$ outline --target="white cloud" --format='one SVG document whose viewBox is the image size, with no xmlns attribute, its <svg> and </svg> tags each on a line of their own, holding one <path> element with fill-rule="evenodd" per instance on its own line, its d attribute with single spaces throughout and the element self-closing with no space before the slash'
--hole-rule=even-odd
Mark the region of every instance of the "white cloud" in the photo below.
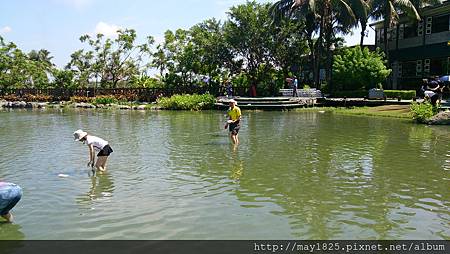
<svg viewBox="0 0 450 254">
<path fill-rule="evenodd" d="M 117 32 L 117 31 L 122 29 L 121 27 L 113 24 L 108 24 L 104 22 L 100 22 L 98 23 L 97 24 L 94 33 L 95 34 L 102 34 L 106 37 L 116 37 L 118 33 Z"/>
<path fill-rule="evenodd" d="M 0 34 L 4 34 L 8 33 L 12 31 L 11 27 L 7 26 L 4 27 L 0 29 Z"/>
</svg>

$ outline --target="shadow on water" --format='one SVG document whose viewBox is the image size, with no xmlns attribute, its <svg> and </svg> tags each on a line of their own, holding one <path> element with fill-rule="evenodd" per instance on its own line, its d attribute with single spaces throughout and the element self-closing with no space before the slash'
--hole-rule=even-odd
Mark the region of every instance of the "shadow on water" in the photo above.
<svg viewBox="0 0 450 254">
<path fill-rule="evenodd" d="M 206 136 L 211 138 L 212 140 L 204 144 L 206 145 L 210 145 L 214 146 L 219 145 L 226 145 L 230 144 L 229 136 L 227 133 L 223 132 L 220 132 L 216 133 L 211 133 L 203 134 Z"/>
<path fill-rule="evenodd" d="M 230 143 L 230 141 L 226 140 L 215 140 L 217 141 L 212 141 L 205 143 L 205 145 L 214 146 L 225 145 L 229 145 Z"/>
<path fill-rule="evenodd" d="M 215 137 L 220 137 L 227 138 L 230 136 L 228 134 L 224 133 L 222 134 L 213 134 L 210 136 Z"/>
<path fill-rule="evenodd" d="M 5 240 L 21 240 L 25 239 L 25 235 L 21 232 L 21 226 L 17 224 L 12 223 L 8 223 L 5 221 L 0 221 L 0 239 Z"/>
</svg>

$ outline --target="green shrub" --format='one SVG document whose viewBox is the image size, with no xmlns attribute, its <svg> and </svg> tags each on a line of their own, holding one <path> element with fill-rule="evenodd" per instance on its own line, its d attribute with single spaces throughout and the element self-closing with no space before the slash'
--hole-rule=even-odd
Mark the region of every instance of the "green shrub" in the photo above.
<svg viewBox="0 0 450 254">
<path fill-rule="evenodd" d="M 353 98 L 363 98 L 368 96 L 368 91 L 364 90 L 355 90 L 353 91 L 336 91 L 333 93 L 333 97 L 344 98 L 342 97 Z"/>
<path fill-rule="evenodd" d="M 133 77 L 129 83 L 132 86 L 130 87 L 143 88 L 161 88 L 165 87 L 165 83 L 163 82 L 158 79 L 150 77 Z"/>
<path fill-rule="evenodd" d="M 96 104 L 111 104 L 116 103 L 119 101 L 113 96 L 103 95 L 105 96 L 97 96 L 93 99 L 93 103 Z"/>
<path fill-rule="evenodd" d="M 184 110 L 194 110 L 211 109 L 215 102 L 215 97 L 209 94 L 197 95 L 198 94 L 189 95 L 183 94 L 185 95 L 174 95 L 170 98 L 166 97 L 159 98 L 157 101 L 158 105 L 165 109 Z"/>
<path fill-rule="evenodd" d="M 428 119 L 432 117 L 438 113 L 438 108 L 430 104 L 429 102 L 419 103 L 413 102 L 410 107 L 413 119 L 417 121 L 418 122 L 424 123 Z"/>
<path fill-rule="evenodd" d="M 362 49 L 358 45 L 357 47 L 344 49 L 334 57 L 333 68 L 333 90 L 368 90 L 377 87 L 377 85 L 384 82 L 391 72 L 391 70 L 386 68 L 385 63 L 384 54 L 378 49 L 372 52 L 367 48 Z"/>
<path fill-rule="evenodd" d="M 384 93 L 387 98 L 399 98 L 406 100 L 410 100 L 416 97 L 416 91 L 414 90 L 384 90 Z"/>
</svg>

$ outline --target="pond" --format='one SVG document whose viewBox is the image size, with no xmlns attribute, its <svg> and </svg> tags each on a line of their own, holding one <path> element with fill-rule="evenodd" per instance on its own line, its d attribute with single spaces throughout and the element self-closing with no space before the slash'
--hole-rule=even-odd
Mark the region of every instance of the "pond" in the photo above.
<svg viewBox="0 0 450 254">
<path fill-rule="evenodd" d="M 223 125 L 227 117 L 220 111 L 190 112 L 156 112 L 84 110 L 0 110 L 0 179 L 19 184 L 24 190 L 23 198 L 13 210 L 16 220 L 14 224 L 0 223 L 0 239 L 302 239 L 450 239 L 450 129 L 446 127 L 428 127 L 397 119 L 336 115 L 331 113 L 305 112 L 245 112 L 240 135 L 241 144 L 237 147 L 232 146 Z M 80 128 L 109 140 L 114 151 L 108 162 L 108 172 L 92 176 L 86 165 L 89 159 L 87 147 L 73 140 L 72 132 Z"/>
</svg>

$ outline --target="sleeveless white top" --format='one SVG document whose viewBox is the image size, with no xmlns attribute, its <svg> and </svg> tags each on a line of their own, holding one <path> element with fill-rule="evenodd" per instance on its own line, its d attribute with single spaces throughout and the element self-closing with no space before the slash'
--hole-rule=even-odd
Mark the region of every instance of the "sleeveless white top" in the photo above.
<svg viewBox="0 0 450 254">
<path fill-rule="evenodd" d="M 107 144 L 108 146 L 108 141 L 104 140 L 104 139 L 94 136 L 89 135 L 86 137 L 86 141 L 87 145 L 91 145 L 92 144 L 95 150 L 102 150 Z"/>
</svg>

